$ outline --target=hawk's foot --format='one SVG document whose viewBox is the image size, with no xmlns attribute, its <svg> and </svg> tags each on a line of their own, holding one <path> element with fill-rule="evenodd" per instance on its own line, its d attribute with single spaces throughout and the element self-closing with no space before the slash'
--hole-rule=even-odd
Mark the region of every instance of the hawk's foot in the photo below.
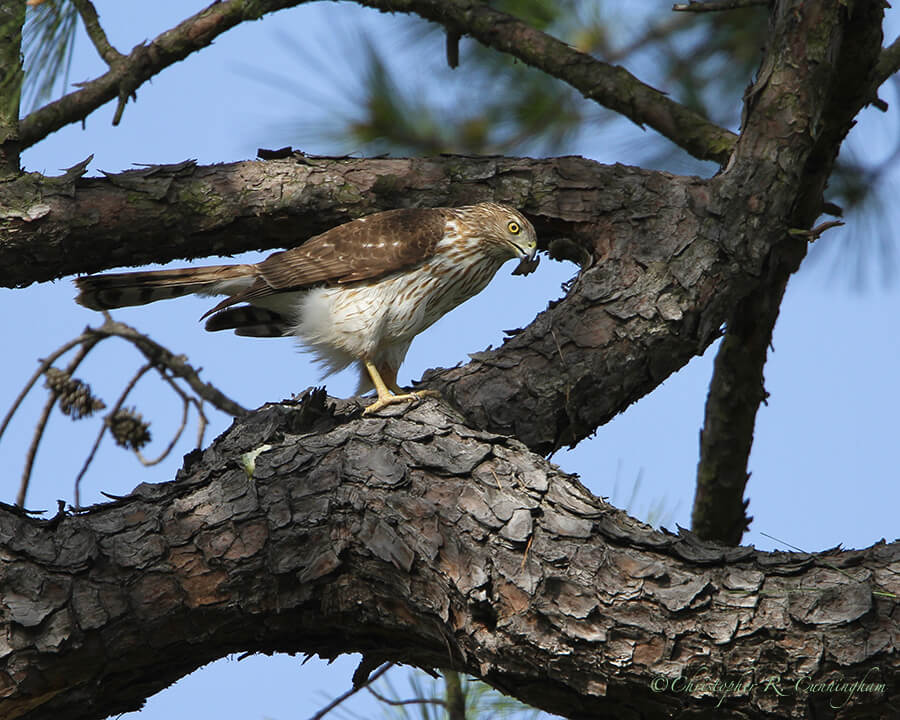
<svg viewBox="0 0 900 720">
<path fill-rule="evenodd" d="M 442 398 L 439 391 L 425 389 L 397 394 L 387 394 L 381 395 L 371 404 L 362 411 L 364 415 L 372 414 L 389 405 L 407 402 L 414 402 L 428 397 L 435 398 Z"/>
</svg>

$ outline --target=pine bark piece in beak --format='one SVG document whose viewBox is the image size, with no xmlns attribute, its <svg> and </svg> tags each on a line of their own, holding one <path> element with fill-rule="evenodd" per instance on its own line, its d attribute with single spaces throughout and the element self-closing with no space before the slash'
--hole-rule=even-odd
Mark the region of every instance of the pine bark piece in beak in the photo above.
<svg viewBox="0 0 900 720">
<path fill-rule="evenodd" d="M 540 259 L 535 248 L 530 252 L 522 257 L 516 268 L 512 271 L 512 275 L 527 275 L 535 271 L 539 264 Z"/>
</svg>

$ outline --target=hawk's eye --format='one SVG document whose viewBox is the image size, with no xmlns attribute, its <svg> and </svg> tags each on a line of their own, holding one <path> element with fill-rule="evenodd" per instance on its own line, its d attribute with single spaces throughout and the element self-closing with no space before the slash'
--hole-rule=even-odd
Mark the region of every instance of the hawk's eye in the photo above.
<svg viewBox="0 0 900 720">
<path fill-rule="evenodd" d="M 514 221 L 510 221 L 507 226 L 510 233 L 515 235 L 519 234 L 521 229 L 519 224 Z"/>
</svg>

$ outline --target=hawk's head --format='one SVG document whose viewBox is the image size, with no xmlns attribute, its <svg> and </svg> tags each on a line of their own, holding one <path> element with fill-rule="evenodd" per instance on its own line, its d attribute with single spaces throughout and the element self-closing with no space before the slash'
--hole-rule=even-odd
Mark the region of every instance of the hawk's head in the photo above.
<svg viewBox="0 0 900 720">
<path fill-rule="evenodd" d="M 527 274 L 535 269 L 537 262 L 535 258 L 537 250 L 537 239 L 535 230 L 530 221 L 515 209 L 495 203 L 487 202 L 458 209 L 469 227 L 477 227 L 479 239 L 484 246 L 483 249 L 493 255 L 506 259 L 516 258 L 521 261 L 513 274 Z"/>
</svg>

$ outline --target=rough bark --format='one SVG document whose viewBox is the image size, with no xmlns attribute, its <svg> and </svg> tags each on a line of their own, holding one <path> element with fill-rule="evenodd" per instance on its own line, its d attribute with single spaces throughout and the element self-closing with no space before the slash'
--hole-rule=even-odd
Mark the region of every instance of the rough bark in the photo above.
<svg viewBox="0 0 900 720">
<path fill-rule="evenodd" d="M 728 327 L 717 355 L 705 409 L 704 425 L 700 437 L 700 454 L 691 528 L 699 537 L 732 545 L 738 545 L 752 518 L 745 513 L 749 502 L 742 497 L 749 477 L 748 466 L 758 408 L 767 396 L 764 386 L 763 369 L 788 278 L 788 272 L 780 272 L 772 284 L 763 284 L 740 302 L 728 322 Z"/>
<path fill-rule="evenodd" d="M 22 29 L 25 17 L 25 0 L 4 0 L 0 5 L 0 181 L 6 181 L 17 176 L 20 170 L 19 155 L 21 147 L 18 118 L 23 72 L 21 56 Z"/>
<path fill-rule="evenodd" d="M 176 482 L 142 486 L 120 501 L 41 522 L 7 506 L 0 510 L 3 604 L 0 656 L 0 716 L 86 720 L 137 708 L 146 696 L 215 657 L 231 652 L 363 653 L 370 668 L 385 660 L 466 671 L 545 710 L 571 717 L 670 717 L 689 709 L 708 717 L 738 710 L 745 718 L 804 717 L 808 705 L 823 712 L 834 703 L 839 718 L 867 717 L 900 701 L 896 683 L 900 544 L 813 556 L 702 544 L 691 535 L 660 534 L 589 494 L 578 482 L 510 438 L 472 430 L 434 400 L 387 417 L 362 418 L 353 403 L 339 403 L 333 413 L 320 392 L 298 404 L 269 406 L 239 421 L 208 450 L 190 456 Z M 805 683 L 838 679 L 881 684 L 853 691 L 810 692 Z M 731 690 L 715 689 L 712 680 L 737 683 Z M 679 685 L 691 677 L 697 684 L 691 691 Z"/>
</svg>

